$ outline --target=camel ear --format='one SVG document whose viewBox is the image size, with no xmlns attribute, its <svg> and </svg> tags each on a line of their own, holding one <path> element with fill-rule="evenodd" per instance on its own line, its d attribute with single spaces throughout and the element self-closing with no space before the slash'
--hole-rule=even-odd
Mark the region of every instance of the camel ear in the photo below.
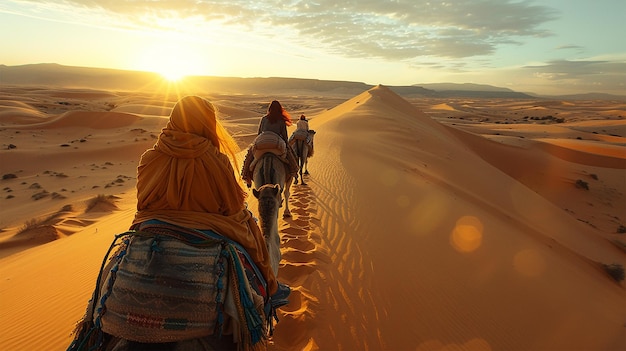
<svg viewBox="0 0 626 351">
<path fill-rule="evenodd" d="M 274 195 L 278 195 L 280 191 L 280 187 L 279 184 L 275 184 L 273 188 Z"/>
<path fill-rule="evenodd" d="M 255 188 L 253 188 L 253 193 L 254 197 L 258 199 L 260 194 L 260 192 Z"/>
</svg>

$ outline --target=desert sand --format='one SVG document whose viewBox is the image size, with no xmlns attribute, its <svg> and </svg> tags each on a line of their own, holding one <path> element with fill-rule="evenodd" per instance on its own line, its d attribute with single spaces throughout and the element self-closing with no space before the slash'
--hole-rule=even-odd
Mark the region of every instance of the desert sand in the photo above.
<svg viewBox="0 0 626 351">
<path fill-rule="evenodd" d="M 626 298 L 624 281 L 616 282 L 603 267 L 626 264 L 626 102 L 603 101 L 403 98 L 382 85 L 347 99 L 342 97 L 249 95 L 203 95 L 217 105 L 226 124 L 244 150 L 255 137 L 258 122 L 271 99 L 279 99 L 294 118 L 305 113 L 316 131 L 314 156 L 309 161 L 308 185 L 293 185 L 290 205 L 294 217 L 279 220 L 283 256 L 279 278 L 294 289 L 288 305 L 282 308 L 269 349 L 276 351 L 299 350 L 626 350 Z M 178 96 L 145 93 L 34 87 L 3 86 L 0 92 L 0 184 L 0 350 L 66 350 L 75 324 L 83 315 L 105 253 L 114 236 L 127 230 L 134 214 L 136 165 L 142 152 L 152 146 Z M 256 201 L 250 193 L 249 206 L 256 213 Z"/>
</svg>

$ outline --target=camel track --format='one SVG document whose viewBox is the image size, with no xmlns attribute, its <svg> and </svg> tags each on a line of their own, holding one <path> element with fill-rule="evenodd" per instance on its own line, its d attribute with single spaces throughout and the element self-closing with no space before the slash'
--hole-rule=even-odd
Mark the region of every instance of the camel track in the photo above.
<svg viewBox="0 0 626 351">
<path fill-rule="evenodd" d="M 308 185 L 295 185 L 291 187 L 292 194 L 290 200 L 292 218 L 279 219 L 279 231 L 281 238 L 281 246 L 282 258 L 279 270 L 279 280 L 289 285 L 292 289 L 289 304 L 279 309 L 279 321 L 270 346 L 270 350 L 299 350 L 307 348 L 307 344 L 314 341 L 306 339 L 307 335 L 316 328 L 314 316 L 318 300 L 309 288 L 312 277 L 318 275 L 320 264 L 325 264 L 328 260 L 327 255 L 323 249 L 319 232 L 319 221 L 316 217 L 317 211 L 314 192 Z M 306 336 L 298 339 L 293 339 L 295 335 Z"/>
<path fill-rule="evenodd" d="M 289 304 L 278 310 L 279 322 L 272 338 L 269 351 L 332 349 L 358 349 L 363 350 L 383 348 L 385 343 L 380 337 L 380 331 L 376 323 L 386 312 L 377 308 L 376 297 L 372 296 L 374 283 L 371 278 L 372 264 L 369 256 L 348 233 L 359 225 L 349 204 L 354 203 L 356 195 L 353 191 L 336 191 L 337 183 L 324 184 L 323 179 L 334 179 L 340 182 L 350 182 L 349 177 L 331 177 L 334 167 L 319 169 L 319 176 L 307 176 L 308 185 L 292 185 L 290 202 L 292 217 L 279 220 L 282 257 L 278 279 L 292 287 Z M 349 186 L 341 186 L 340 189 L 355 189 Z M 365 235 L 368 230 L 356 230 Z M 331 306 L 330 310 L 319 306 Z M 355 296 L 348 292 L 358 292 Z"/>
</svg>

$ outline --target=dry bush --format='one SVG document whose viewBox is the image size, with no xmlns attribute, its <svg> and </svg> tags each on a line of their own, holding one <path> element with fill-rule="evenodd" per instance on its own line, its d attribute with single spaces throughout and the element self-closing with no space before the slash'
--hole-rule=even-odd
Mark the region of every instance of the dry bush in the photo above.
<svg viewBox="0 0 626 351">
<path fill-rule="evenodd" d="M 580 179 L 578 179 L 575 184 L 577 188 L 581 188 L 587 190 L 589 190 L 589 186 L 588 183 Z"/>
<path fill-rule="evenodd" d="M 17 232 L 17 234 L 20 234 L 30 230 L 38 228 L 42 226 L 45 221 L 45 219 L 41 218 L 33 218 L 28 220 L 27 220 Z"/>
<path fill-rule="evenodd" d="M 620 264 L 612 263 L 614 264 L 603 264 L 605 271 L 618 283 L 625 279 L 625 274 L 624 267 Z"/>
<path fill-rule="evenodd" d="M 115 201 L 116 197 L 115 196 L 100 194 L 95 197 L 87 201 L 87 205 L 85 211 L 86 212 L 88 212 L 98 207 L 103 205 L 107 207 L 113 208 L 117 208 Z"/>
<path fill-rule="evenodd" d="M 58 211 L 47 216 L 48 217 L 32 218 L 27 220 L 17 232 L 17 234 L 23 233 L 30 230 L 40 228 L 51 224 L 51 221 L 53 221 L 62 215 L 63 212 L 67 212 L 73 209 L 72 204 L 64 206 Z"/>
</svg>

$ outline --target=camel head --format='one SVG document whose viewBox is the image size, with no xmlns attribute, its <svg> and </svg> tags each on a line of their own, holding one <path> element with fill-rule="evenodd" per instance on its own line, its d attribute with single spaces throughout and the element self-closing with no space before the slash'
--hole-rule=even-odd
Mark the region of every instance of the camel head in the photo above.
<svg viewBox="0 0 626 351">
<path fill-rule="evenodd" d="M 267 236 L 275 229 L 277 230 L 277 224 L 279 209 L 282 205 L 282 196 L 280 186 L 277 184 L 266 184 L 257 189 L 253 189 L 253 194 L 258 200 L 258 205 L 260 224 L 264 235 Z"/>
<path fill-rule="evenodd" d="M 263 202 L 272 201 L 277 201 L 279 206 L 282 206 L 282 201 L 280 185 L 278 184 L 266 184 L 257 189 L 253 189 L 253 195 L 260 201 L 265 201 Z"/>
</svg>

